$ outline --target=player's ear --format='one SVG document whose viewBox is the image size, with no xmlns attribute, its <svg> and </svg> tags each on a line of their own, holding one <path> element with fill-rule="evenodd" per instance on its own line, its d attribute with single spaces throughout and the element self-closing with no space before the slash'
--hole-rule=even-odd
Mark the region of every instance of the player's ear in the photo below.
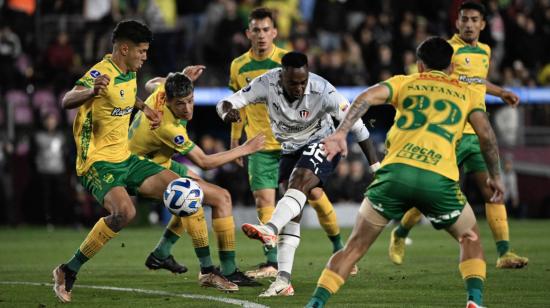
<svg viewBox="0 0 550 308">
<path fill-rule="evenodd" d="M 421 60 L 417 60 L 416 65 L 417 63 L 417 69 L 419 73 L 423 73 L 425 71 L 425 67 L 424 64 Z"/>
<path fill-rule="evenodd" d="M 129 46 L 127 42 L 121 42 L 120 45 L 120 50 L 122 55 L 124 56 L 128 55 L 129 50 Z"/>
<path fill-rule="evenodd" d="M 459 27 L 460 17 L 459 15 L 455 22 L 455 27 L 458 31 L 459 29 Z"/>
<path fill-rule="evenodd" d="M 451 62 L 447 70 L 448 70 L 448 75 L 452 75 L 453 72 L 455 68 L 455 66 L 453 62 Z"/>
<path fill-rule="evenodd" d="M 486 24 L 486 20 L 484 18 L 481 22 L 481 26 L 480 29 L 482 32 L 485 28 Z"/>
<path fill-rule="evenodd" d="M 252 34 L 250 30 L 249 29 L 248 27 L 245 31 L 245 36 L 246 34 L 247 39 L 251 40 L 251 34 Z"/>
<path fill-rule="evenodd" d="M 273 30 L 273 38 L 276 38 L 278 34 L 278 32 L 277 28 L 274 27 Z"/>
</svg>

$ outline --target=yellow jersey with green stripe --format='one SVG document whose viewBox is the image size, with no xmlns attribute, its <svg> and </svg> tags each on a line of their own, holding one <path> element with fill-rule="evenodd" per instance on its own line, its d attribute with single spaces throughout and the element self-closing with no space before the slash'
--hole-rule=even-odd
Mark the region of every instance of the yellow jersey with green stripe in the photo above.
<svg viewBox="0 0 550 308">
<path fill-rule="evenodd" d="M 432 71 L 405 76 L 401 75 L 393 77 L 381 83 L 389 88 L 390 94 L 388 100 L 397 110 L 395 122 L 388 133 L 386 141 L 387 153 L 381 166 L 397 163 L 401 163 L 440 174 L 457 182 L 459 175 L 455 151 L 457 141 L 461 138 L 465 124 L 470 113 L 475 110 L 484 111 L 484 105 L 483 96 L 475 90 L 465 86 L 441 71 Z"/>
<path fill-rule="evenodd" d="M 485 81 L 488 75 L 490 61 L 491 51 L 490 47 L 488 45 L 478 42 L 475 47 L 469 45 L 460 38 L 458 34 L 455 34 L 448 42 L 453 47 L 454 53 L 452 59 L 454 67 L 451 77 L 458 80 L 465 85 L 472 87 L 485 96 L 486 88 Z M 467 123 L 464 130 L 464 134 L 475 134 L 475 132 L 469 123 Z M 485 109 L 485 103 L 483 105 Z"/>
<path fill-rule="evenodd" d="M 166 106 L 166 93 L 163 85 L 160 85 L 147 99 L 144 103 L 151 108 L 162 113 L 162 120 L 159 128 L 153 129 L 150 128 L 150 122 L 141 111 L 137 113 L 129 129 L 128 134 L 130 149 L 132 153 L 148 158 L 166 168 L 170 168 L 171 157 L 176 153 L 185 155 L 193 149 L 195 145 L 188 136 L 186 125 L 187 121 L 176 118 L 170 109 Z"/>
<path fill-rule="evenodd" d="M 273 50 L 271 54 L 264 59 L 260 59 L 254 56 L 251 50 L 232 61 L 230 69 L 230 75 L 229 88 L 235 92 L 248 85 L 253 79 L 274 68 L 280 67 L 282 58 L 287 51 L 278 47 L 273 44 Z M 264 151 L 280 150 L 280 145 L 276 140 L 271 130 L 266 104 L 262 102 L 248 105 L 240 110 L 241 119 L 241 123 L 233 123 L 231 127 L 231 139 L 238 139 L 242 136 L 243 125 L 248 138 L 252 138 L 262 132 L 266 137 L 265 142 Z"/>
<path fill-rule="evenodd" d="M 127 133 L 131 115 L 136 99 L 137 86 L 135 72 L 122 73 L 112 60 L 110 55 L 106 55 L 103 60 L 96 64 L 77 81 L 76 85 L 92 88 L 95 79 L 101 75 L 106 74 L 110 77 L 110 81 L 106 89 L 81 106 L 80 106 L 73 125 L 73 132 L 77 150 L 76 171 L 79 176 L 83 175 L 94 162 L 101 161 L 116 163 L 126 160 L 131 154 L 128 145 Z"/>
</svg>

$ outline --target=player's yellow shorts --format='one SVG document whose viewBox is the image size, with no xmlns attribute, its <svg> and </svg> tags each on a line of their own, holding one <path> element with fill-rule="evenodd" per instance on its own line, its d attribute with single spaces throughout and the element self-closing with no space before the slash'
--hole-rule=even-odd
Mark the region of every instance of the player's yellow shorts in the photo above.
<svg viewBox="0 0 550 308">
<path fill-rule="evenodd" d="M 487 171 L 486 164 L 482 155 L 477 135 L 473 134 L 464 134 L 457 147 L 456 153 L 458 166 L 463 167 L 465 173 L 478 172 L 483 172 Z"/>
<path fill-rule="evenodd" d="M 453 224 L 460 215 L 466 200 L 460 189 L 459 183 L 439 174 L 404 164 L 397 163 L 384 166 L 376 172 L 375 179 L 367 189 L 366 195 L 373 204 L 373 208 L 386 218 L 399 220 L 408 209 L 415 206 L 424 214 L 436 229 L 444 228 Z"/>
<path fill-rule="evenodd" d="M 280 151 L 264 151 L 260 152 L 257 152 L 248 156 L 248 167 L 249 181 L 252 191 L 256 191 L 262 189 L 275 189 L 278 187 L 279 169 Z"/>
<path fill-rule="evenodd" d="M 147 178 L 166 169 L 148 159 L 132 154 L 124 161 L 117 163 L 112 163 L 104 161 L 100 161 L 93 163 L 86 173 L 79 178 L 84 187 L 94 196 L 99 203 L 103 205 L 105 195 L 114 187 L 121 186 L 125 187 L 129 194 L 133 195 L 137 194 L 138 189 Z"/>
<path fill-rule="evenodd" d="M 183 164 L 177 162 L 173 160 L 171 160 L 170 163 L 170 167 L 169 169 L 180 176 L 181 177 L 187 177 L 188 171 L 189 170 L 188 167 Z"/>
</svg>

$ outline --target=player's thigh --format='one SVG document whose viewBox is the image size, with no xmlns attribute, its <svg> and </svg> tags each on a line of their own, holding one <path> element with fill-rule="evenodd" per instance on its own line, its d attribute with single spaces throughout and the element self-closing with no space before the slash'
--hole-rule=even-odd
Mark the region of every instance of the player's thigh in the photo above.
<svg viewBox="0 0 550 308">
<path fill-rule="evenodd" d="M 355 250 L 362 255 L 372 244 L 377 238 L 387 224 L 389 220 L 374 209 L 372 202 L 367 198 L 365 198 L 359 209 L 355 225 L 348 241 L 346 244 L 346 250 L 350 249 Z"/>
<path fill-rule="evenodd" d="M 204 192 L 204 198 L 203 202 L 208 205 L 212 207 L 222 207 L 231 210 L 232 205 L 231 200 L 231 196 L 229 192 L 225 189 L 217 185 L 208 182 L 201 179 L 196 181 Z"/>
<path fill-rule="evenodd" d="M 104 196 L 104 201 L 103 205 L 106 210 L 111 214 L 116 216 L 118 215 L 122 215 L 126 217 L 133 218 L 135 215 L 135 208 L 133 203 L 128 193 L 124 187 L 120 186 L 116 186 L 111 188 Z"/>
<path fill-rule="evenodd" d="M 137 193 L 146 198 L 150 198 L 160 200 L 162 199 L 163 193 L 170 182 L 181 177 L 176 173 L 159 165 L 148 159 L 140 157 L 136 157 L 135 163 L 131 167 L 129 176 L 132 180 L 132 185 L 128 187 L 129 191 Z"/>
<path fill-rule="evenodd" d="M 258 152 L 253 154 L 248 157 L 248 171 L 250 187 L 253 192 L 265 189 L 276 189 L 278 184 L 279 174 L 280 151 L 270 151 L 268 152 Z"/>
</svg>

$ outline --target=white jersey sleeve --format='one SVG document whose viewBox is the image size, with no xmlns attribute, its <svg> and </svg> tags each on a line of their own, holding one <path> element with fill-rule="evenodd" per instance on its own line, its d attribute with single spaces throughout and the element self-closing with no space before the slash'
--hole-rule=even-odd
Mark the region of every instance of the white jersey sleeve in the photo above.
<svg viewBox="0 0 550 308">
<path fill-rule="evenodd" d="M 341 94 L 331 85 L 327 90 L 327 96 L 326 94 L 328 108 L 327 109 L 330 113 L 336 120 L 340 122 L 344 120 L 350 105 L 349 101 Z M 361 118 L 359 118 L 350 129 L 354 135 L 357 142 L 363 141 L 369 138 L 370 135 L 368 130 L 365 126 Z"/>
<path fill-rule="evenodd" d="M 267 101 L 268 91 L 268 87 L 269 83 L 268 79 L 264 74 L 252 80 L 250 84 L 247 86 L 229 96 L 218 103 L 218 110 L 220 109 L 219 107 L 223 101 L 227 101 L 231 103 L 234 109 L 238 109 L 242 108 L 248 104 L 261 102 L 264 103 Z"/>
</svg>

